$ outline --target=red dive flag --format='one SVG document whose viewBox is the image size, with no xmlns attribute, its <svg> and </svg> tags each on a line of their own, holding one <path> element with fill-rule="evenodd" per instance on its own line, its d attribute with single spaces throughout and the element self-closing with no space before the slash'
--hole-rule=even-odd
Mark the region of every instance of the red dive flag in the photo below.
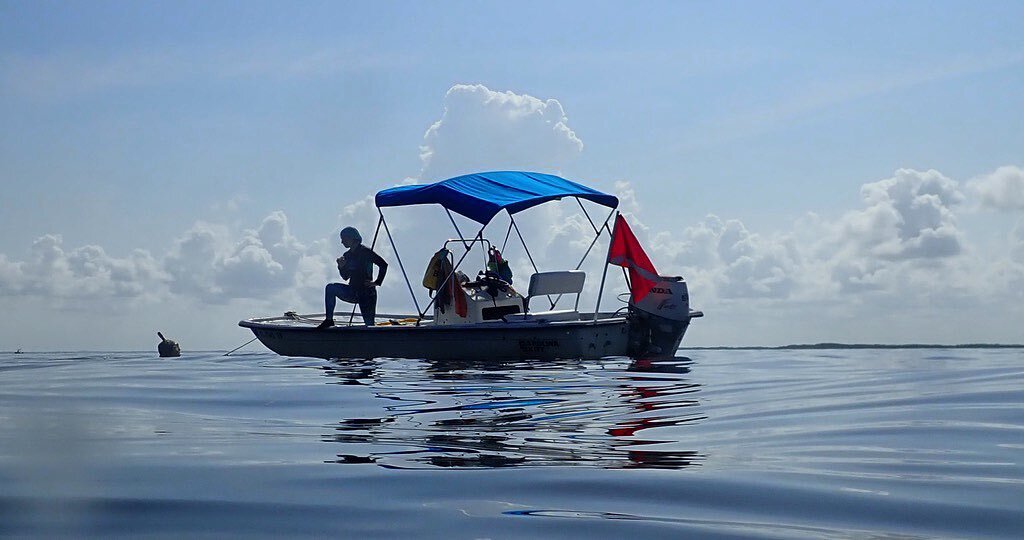
<svg viewBox="0 0 1024 540">
<path fill-rule="evenodd" d="M 658 279 L 658 273 L 621 214 L 616 217 L 607 263 L 628 268 L 633 302 L 639 302 L 648 294 Z"/>
</svg>

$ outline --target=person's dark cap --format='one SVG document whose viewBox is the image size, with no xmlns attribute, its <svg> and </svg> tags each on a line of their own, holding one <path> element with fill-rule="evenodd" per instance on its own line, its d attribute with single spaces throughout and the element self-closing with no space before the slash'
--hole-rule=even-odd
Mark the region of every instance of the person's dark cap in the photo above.
<svg viewBox="0 0 1024 540">
<path fill-rule="evenodd" d="M 358 243 L 361 243 L 362 238 L 358 230 L 353 227 L 344 227 L 340 232 L 340 238 L 344 239 L 347 238 L 354 240 Z"/>
</svg>

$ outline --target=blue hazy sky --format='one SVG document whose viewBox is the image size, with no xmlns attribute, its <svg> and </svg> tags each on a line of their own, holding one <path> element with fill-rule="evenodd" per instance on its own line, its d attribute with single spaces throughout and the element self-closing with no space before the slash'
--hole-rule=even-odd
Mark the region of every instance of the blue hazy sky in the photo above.
<svg viewBox="0 0 1024 540">
<path fill-rule="evenodd" d="M 688 344 L 731 345 L 821 341 L 1019 341 L 1024 270 L 1024 32 L 1024 2 L 664 2 L 623 3 L 311 2 L 0 2 L 0 228 L 0 304 L 25 316 L 0 325 L 0 348 L 147 348 L 156 329 L 177 336 L 185 347 L 232 348 L 246 337 L 234 324 L 239 318 L 289 309 L 317 310 L 337 252 L 336 230 L 347 223 L 373 223 L 366 196 L 402 181 L 431 181 L 469 170 L 515 168 L 553 172 L 623 196 L 658 268 L 688 277 L 695 305 L 709 314 L 691 328 Z M 569 217 L 550 212 L 535 215 L 535 239 L 558 259 L 560 241 L 572 242 Z M 433 247 L 446 235 L 444 213 L 414 213 L 417 219 L 439 219 L 437 234 L 415 221 L 405 223 L 406 242 Z M 381 296 L 384 306 L 404 307 L 407 295 L 396 268 Z M 58 336 L 36 322 L 56 318 L 80 323 Z M 421 271 L 423 253 L 408 257 L 413 280 Z"/>
</svg>

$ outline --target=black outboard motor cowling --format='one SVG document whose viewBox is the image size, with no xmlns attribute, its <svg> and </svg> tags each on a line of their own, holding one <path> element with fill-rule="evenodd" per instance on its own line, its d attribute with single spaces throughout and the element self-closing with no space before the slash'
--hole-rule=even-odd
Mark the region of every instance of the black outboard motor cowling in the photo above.
<svg viewBox="0 0 1024 540">
<path fill-rule="evenodd" d="M 659 355 L 672 356 L 678 348 L 692 318 L 704 316 L 701 311 L 690 312 L 687 283 L 680 277 L 669 277 L 659 276 L 659 280 L 652 286 L 648 294 L 637 303 L 631 298 L 628 306 L 629 330 L 629 355 L 634 356 L 644 356 Z"/>
<path fill-rule="evenodd" d="M 161 341 L 158 345 L 158 352 L 161 357 L 180 357 L 180 347 L 178 343 L 172 340 L 169 340 L 164 337 L 161 332 L 157 333 Z"/>
</svg>

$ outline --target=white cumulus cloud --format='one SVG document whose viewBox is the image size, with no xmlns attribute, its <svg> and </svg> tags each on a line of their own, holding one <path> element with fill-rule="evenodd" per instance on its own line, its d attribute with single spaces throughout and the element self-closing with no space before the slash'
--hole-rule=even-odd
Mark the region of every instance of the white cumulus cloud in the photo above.
<svg viewBox="0 0 1024 540">
<path fill-rule="evenodd" d="M 895 260 L 941 258 L 955 256 L 961 252 L 963 234 L 957 229 L 954 208 L 965 199 L 956 182 L 933 170 L 923 172 L 909 169 L 898 169 L 893 177 L 864 185 L 860 190 L 867 208 L 847 213 L 838 223 L 834 238 L 840 250 L 849 250 L 852 256 Z"/>
<path fill-rule="evenodd" d="M 714 215 L 707 215 L 703 221 L 685 228 L 679 234 L 663 231 L 654 234 L 651 243 L 653 261 L 663 275 L 682 273 L 704 296 L 715 295 L 723 299 L 759 298 L 774 299 L 785 298 L 793 294 L 799 282 L 801 273 L 800 264 L 801 257 L 791 237 L 778 235 L 766 236 L 750 232 L 740 220 L 732 219 L 724 221 Z"/>
<path fill-rule="evenodd" d="M 1011 234 L 1011 245 L 1010 250 L 1011 258 L 1015 261 L 1024 264 L 1024 221 L 1019 221 L 1012 231 Z"/>
<path fill-rule="evenodd" d="M 529 95 L 494 91 L 479 85 L 455 85 L 448 90 L 444 100 L 443 116 L 427 130 L 421 152 L 423 166 L 420 176 L 423 181 L 436 181 L 466 173 L 490 170 L 557 170 L 582 152 L 583 143 L 568 125 L 568 120 L 562 105 L 555 99 L 542 100 Z"/>
<path fill-rule="evenodd" d="M 303 244 L 290 233 L 284 211 L 276 211 L 264 218 L 257 229 L 246 230 L 236 239 L 227 228 L 199 222 L 177 240 L 163 263 L 170 280 L 170 292 L 214 303 L 220 303 L 243 298 L 269 300 L 276 295 L 290 296 L 300 290 L 308 290 L 314 282 L 322 285 L 329 263 L 323 243 Z"/>
<path fill-rule="evenodd" d="M 1016 210 L 1024 210 L 1024 169 L 1016 166 L 1003 166 L 988 174 L 970 181 L 968 185 L 971 190 L 978 198 L 982 206 L 986 208 L 1005 211 Z"/>
<path fill-rule="evenodd" d="M 48 234 L 34 240 L 26 261 L 9 261 L 6 256 L 0 254 L 0 295 L 14 296 L 19 295 L 61 298 L 136 297 L 157 291 L 165 279 L 158 262 L 146 250 L 135 250 L 127 257 L 115 257 L 107 254 L 101 246 L 87 245 L 66 251 L 61 235 Z"/>
<path fill-rule="evenodd" d="M 169 285 L 172 293 L 205 299 L 216 300 L 222 292 L 215 285 L 217 270 L 216 264 L 220 253 L 227 249 L 227 230 L 201 222 L 196 224 L 181 237 L 175 240 L 171 252 L 163 259 L 163 265 L 170 278 Z"/>
</svg>

